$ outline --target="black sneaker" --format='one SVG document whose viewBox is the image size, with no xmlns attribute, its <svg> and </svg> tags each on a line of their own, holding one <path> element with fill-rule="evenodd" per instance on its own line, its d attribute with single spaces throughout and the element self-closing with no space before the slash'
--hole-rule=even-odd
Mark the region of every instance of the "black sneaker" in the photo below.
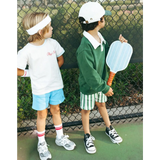
<svg viewBox="0 0 160 160">
<path fill-rule="evenodd" d="M 107 134 L 113 143 L 117 143 L 117 144 L 122 142 L 123 140 L 122 139 L 118 134 L 114 128 L 110 125 L 110 128 L 106 127 L 106 132 L 105 130 L 106 136 Z"/>
<path fill-rule="evenodd" d="M 91 154 L 96 153 L 96 149 L 94 145 L 93 140 L 95 140 L 95 138 L 89 134 L 88 133 L 84 135 L 84 143 L 86 151 Z"/>
</svg>

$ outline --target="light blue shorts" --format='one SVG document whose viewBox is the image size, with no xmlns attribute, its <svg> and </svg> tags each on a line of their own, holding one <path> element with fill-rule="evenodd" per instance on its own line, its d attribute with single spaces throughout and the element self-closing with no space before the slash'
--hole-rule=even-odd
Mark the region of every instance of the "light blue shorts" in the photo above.
<svg viewBox="0 0 160 160">
<path fill-rule="evenodd" d="M 34 95 L 33 93 L 33 97 L 32 95 L 33 99 L 32 108 L 35 110 L 43 110 L 49 107 L 49 104 L 53 105 L 57 105 L 61 103 L 65 100 L 63 89 L 58 89 L 60 90 L 56 90 L 42 95 Z"/>
</svg>

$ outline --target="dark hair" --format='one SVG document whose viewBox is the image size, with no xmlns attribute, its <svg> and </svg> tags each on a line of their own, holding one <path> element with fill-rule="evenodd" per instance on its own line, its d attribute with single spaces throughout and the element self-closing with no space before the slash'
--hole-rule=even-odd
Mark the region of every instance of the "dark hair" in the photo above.
<svg viewBox="0 0 160 160">
<path fill-rule="evenodd" d="M 86 23 L 87 24 L 82 23 L 86 20 L 82 17 L 79 17 L 79 22 L 81 25 L 83 30 L 87 31 L 92 30 L 94 30 L 98 25 L 98 20 L 97 22 L 89 23 L 90 24 Z M 102 18 L 100 20 L 102 23 Z"/>
</svg>

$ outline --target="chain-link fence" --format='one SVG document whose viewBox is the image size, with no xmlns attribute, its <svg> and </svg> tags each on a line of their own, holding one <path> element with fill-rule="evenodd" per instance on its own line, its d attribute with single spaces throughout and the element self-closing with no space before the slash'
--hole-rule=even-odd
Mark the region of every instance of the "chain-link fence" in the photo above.
<svg viewBox="0 0 160 160">
<path fill-rule="evenodd" d="M 106 105 L 111 121 L 117 123 L 121 122 L 142 120 L 143 114 L 143 56 L 143 1 L 139 0 L 99 0 L 98 2 L 106 9 L 112 11 L 112 16 L 106 16 L 106 26 L 102 29 L 100 31 L 109 44 L 118 39 L 119 35 L 122 34 L 133 47 L 133 55 L 129 65 L 126 70 L 117 73 L 113 81 L 112 87 L 114 91 L 114 96 L 108 98 Z M 52 19 L 53 33 L 53 38 L 59 42 L 65 50 L 64 58 L 65 62 L 61 70 L 64 84 L 65 101 L 61 105 L 61 114 L 63 125 L 65 130 L 71 129 L 73 130 L 82 128 L 80 109 L 79 105 L 80 101 L 78 78 L 79 71 L 76 58 L 76 51 L 80 43 L 83 31 L 78 21 L 78 14 L 80 7 L 88 0 L 67 0 L 69 1 L 61 0 L 18 0 L 17 7 L 18 18 L 17 22 L 18 34 L 18 50 L 22 48 L 27 42 L 28 34 L 23 30 L 21 21 L 24 15 L 30 12 L 44 12 L 49 14 Z M 36 127 L 36 112 L 32 108 L 32 98 L 30 78 L 26 78 L 18 77 L 18 92 L 17 101 L 18 105 L 17 109 L 18 121 L 18 135 L 32 134 Z M 94 109 L 90 114 L 90 126 L 103 125 L 103 121 L 98 111 L 96 105 Z M 51 114 L 49 113 L 46 123 L 46 128 L 47 132 L 54 132 L 54 126 L 52 122 Z"/>
</svg>

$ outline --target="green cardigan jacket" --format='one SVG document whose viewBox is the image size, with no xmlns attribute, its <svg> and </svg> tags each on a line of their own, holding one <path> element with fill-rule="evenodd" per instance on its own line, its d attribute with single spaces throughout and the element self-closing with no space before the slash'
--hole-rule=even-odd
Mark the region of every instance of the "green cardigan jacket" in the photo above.
<svg viewBox="0 0 160 160">
<path fill-rule="evenodd" d="M 101 91 L 105 94 L 106 93 L 108 92 L 110 87 L 106 84 L 109 76 L 109 69 L 107 65 L 106 64 L 106 56 L 108 52 L 109 48 L 109 46 L 107 42 L 105 41 L 95 49 L 94 47 L 89 40 L 85 37 L 83 37 L 81 41 L 81 43 L 76 53 L 77 55 L 77 59 L 80 72 L 78 81 L 79 81 L 80 88 L 80 92 L 87 95 L 97 93 Z"/>
</svg>

